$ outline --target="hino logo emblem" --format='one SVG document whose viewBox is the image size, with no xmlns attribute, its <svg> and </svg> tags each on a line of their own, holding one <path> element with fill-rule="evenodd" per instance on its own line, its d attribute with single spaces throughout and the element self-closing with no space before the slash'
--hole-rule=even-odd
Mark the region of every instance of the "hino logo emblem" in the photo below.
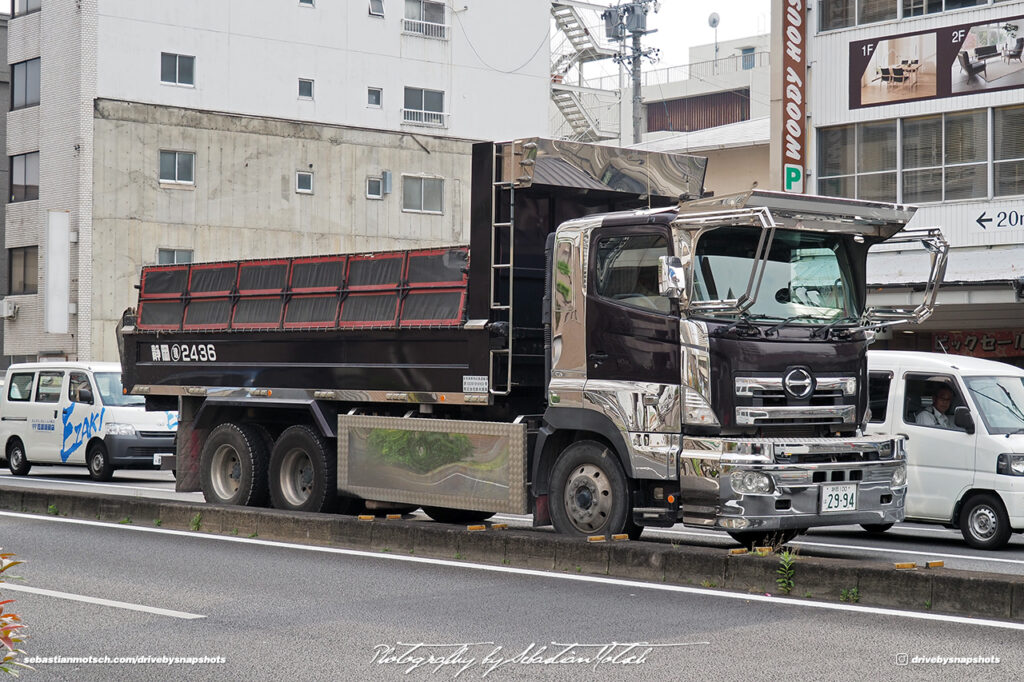
<svg viewBox="0 0 1024 682">
<path fill-rule="evenodd" d="M 808 397 L 813 390 L 814 384 L 813 378 L 807 370 L 800 368 L 795 368 L 787 372 L 783 380 L 783 385 L 786 392 L 794 398 L 801 399 Z"/>
</svg>

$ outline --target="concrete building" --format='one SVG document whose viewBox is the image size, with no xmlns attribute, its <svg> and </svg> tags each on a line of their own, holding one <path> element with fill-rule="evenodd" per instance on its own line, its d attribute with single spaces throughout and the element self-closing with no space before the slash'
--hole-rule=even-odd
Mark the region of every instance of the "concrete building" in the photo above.
<svg viewBox="0 0 1024 682">
<path fill-rule="evenodd" d="M 14 0 L 7 53 L 15 89 L 13 110 L 7 115 L 7 152 L 12 173 L 5 234 L 10 288 L 0 308 L 6 315 L 3 356 L 116 360 L 114 325 L 133 300 L 140 266 L 148 263 L 397 248 L 411 244 L 443 244 L 467 241 L 469 141 L 547 134 L 550 74 L 549 3 L 545 0 L 508 3 L 372 0 L 237 0 L 154 3 L 126 0 Z"/>
<path fill-rule="evenodd" d="M 894 331 L 882 344 L 894 348 L 947 351 L 999 359 L 1024 367 L 1024 104 L 1024 61 L 1024 2 L 989 0 L 939 0 L 935 2 L 828 0 L 810 6 L 803 17 L 807 33 L 807 192 L 919 205 L 912 227 L 940 226 L 952 246 L 944 285 L 935 314 L 920 327 Z M 882 251 L 870 262 L 869 279 L 876 285 L 868 304 L 908 303 L 927 274 L 927 255 L 918 250 Z M 773 126 L 780 139 L 785 131 Z M 772 29 L 781 28 L 781 16 Z M 782 167 L 773 161 L 773 172 Z"/>
</svg>

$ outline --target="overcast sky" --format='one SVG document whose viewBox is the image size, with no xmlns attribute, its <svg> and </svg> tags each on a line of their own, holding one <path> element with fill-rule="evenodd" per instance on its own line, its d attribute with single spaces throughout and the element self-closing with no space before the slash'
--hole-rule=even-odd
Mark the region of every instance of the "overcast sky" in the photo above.
<svg viewBox="0 0 1024 682">
<path fill-rule="evenodd" d="M 648 29 L 657 29 L 658 33 L 645 37 L 643 45 L 660 48 L 661 52 L 659 64 L 653 68 L 682 65 L 688 63 L 688 48 L 693 45 L 710 44 L 715 41 L 715 30 L 708 25 L 708 16 L 715 11 L 720 18 L 716 36 L 720 42 L 770 32 L 770 0 L 708 0 L 704 3 L 693 0 L 661 0 L 659 13 L 648 14 Z"/>
</svg>

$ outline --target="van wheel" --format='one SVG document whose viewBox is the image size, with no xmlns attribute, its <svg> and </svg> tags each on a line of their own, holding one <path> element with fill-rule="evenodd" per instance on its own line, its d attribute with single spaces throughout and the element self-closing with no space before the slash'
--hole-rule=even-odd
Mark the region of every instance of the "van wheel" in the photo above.
<svg viewBox="0 0 1024 682">
<path fill-rule="evenodd" d="M 861 527 L 867 532 L 873 534 L 880 534 L 885 532 L 892 528 L 894 524 L 892 523 L 886 523 L 882 524 L 861 524 Z"/>
<path fill-rule="evenodd" d="M 249 426 L 225 422 L 213 429 L 204 444 L 200 459 L 200 481 L 205 500 L 212 503 L 251 506 L 264 506 L 267 495 L 267 467 L 268 457 L 266 444 L 262 436 Z"/>
<path fill-rule="evenodd" d="M 572 444 L 560 454 L 551 471 L 549 493 L 550 512 L 553 525 L 559 533 L 579 537 L 627 533 L 639 535 L 631 519 L 631 506 L 626 478 L 614 452 L 602 443 L 590 440 L 583 440 Z"/>
<path fill-rule="evenodd" d="M 114 469 L 110 462 L 106 447 L 101 443 L 96 443 L 89 449 L 87 457 L 87 464 L 91 480 L 100 482 L 109 481 L 112 477 Z"/>
<path fill-rule="evenodd" d="M 989 494 L 982 494 L 970 498 L 962 510 L 960 516 L 960 525 L 963 536 L 968 545 L 980 549 L 999 549 L 1006 545 L 1012 532 L 1004 506 L 998 498 Z"/>
<path fill-rule="evenodd" d="M 295 511 L 323 512 L 332 510 L 337 496 L 337 475 L 336 454 L 329 446 L 328 442 L 309 426 L 295 425 L 286 429 L 276 441 L 270 460 L 270 494 L 273 508 Z"/>
<path fill-rule="evenodd" d="M 24 476 L 29 473 L 31 466 L 26 457 L 23 444 L 18 440 L 14 440 L 9 446 L 7 452 L 8 465 L 12 474 L 18 476 Z"/>
</svg>

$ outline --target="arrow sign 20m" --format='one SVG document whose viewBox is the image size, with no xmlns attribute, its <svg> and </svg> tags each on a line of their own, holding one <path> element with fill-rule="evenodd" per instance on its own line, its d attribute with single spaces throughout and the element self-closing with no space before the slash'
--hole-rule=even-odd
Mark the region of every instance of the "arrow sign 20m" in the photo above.
<svg viewBox="0 0 1024 682">
<path fill-rule="evenodd" d="M 1000 211 L 996 213 L 992 217 L 988 217 L 986 212 L 983 211 L 981 215 L 976 218 L 976 222 L 982 229 L 995 228 L 1003 228 L 1024 227 L 1024 213 L 1014 210 L 1008 211 Z"/>
</svg>

